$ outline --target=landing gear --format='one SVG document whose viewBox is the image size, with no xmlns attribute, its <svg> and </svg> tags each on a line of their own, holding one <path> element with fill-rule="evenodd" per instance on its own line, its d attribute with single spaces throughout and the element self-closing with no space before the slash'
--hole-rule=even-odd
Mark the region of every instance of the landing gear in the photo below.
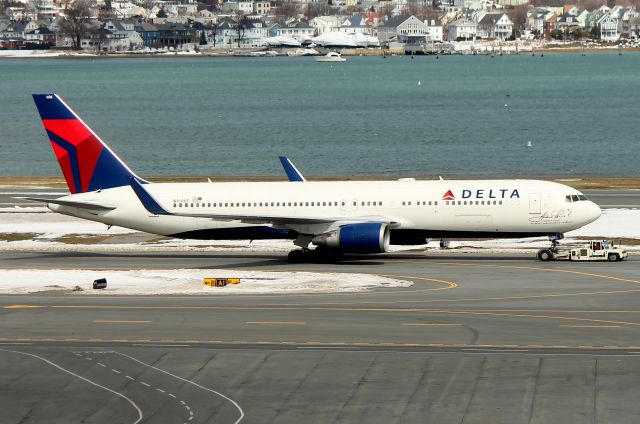
<svg viewBox="0 0 640 424">
<path fill-rule="evenodd" d="M 441 238 L 440 241 L 439 245 L 441 249 L 445 249 L 449 248 L 450 244 L 450 240 L 447 238 Z"/>
<path fill-rule="evenodd" d="M 564 234 L 558 233 L 549 236 L 549 241 L 551 241 L 551 248 L 546 248 L 540 249 L 537 254 L 538 259 L 542 261 L 548 261 L 553 260 L 558 258 L 559 248 L 560 245 L 559 240 L 564 239 Z M 570 255 L 567 259 L 571 259 Z"/>
<path fill-rule="evenodd" d="M 343 252 L 339 250 L 319 246 L 314 249 L 300 249 L 291 251 L 288 255 L 288 261 L 291 263 L 332 263 L 339 262 L 343 256 Z"/>
<path fill-rule="evenodd" d="M 553 255 L 550 249 L 542 249 L 540 250 L 539 250 L 537 255 L 539 260 L 544 261 L 550 261 L 553 257 Z"/>
</svg>

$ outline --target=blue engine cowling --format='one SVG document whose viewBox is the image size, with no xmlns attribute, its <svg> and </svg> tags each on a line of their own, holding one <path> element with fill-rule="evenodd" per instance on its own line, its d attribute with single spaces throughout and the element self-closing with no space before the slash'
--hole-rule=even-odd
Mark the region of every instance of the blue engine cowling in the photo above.
<svg viewBox="0 0 640 424">
<path fill-rule="evenodd" d="M 338 249 L 346 253 L 382 253 L 388 251 L 390 239 L 390 233 L 387 224 L 383 223 L 360 223 L 356 224 L 347 224 L 334 231 L 316 236 L 311 240 L 314 245 Z"/>
</svg>

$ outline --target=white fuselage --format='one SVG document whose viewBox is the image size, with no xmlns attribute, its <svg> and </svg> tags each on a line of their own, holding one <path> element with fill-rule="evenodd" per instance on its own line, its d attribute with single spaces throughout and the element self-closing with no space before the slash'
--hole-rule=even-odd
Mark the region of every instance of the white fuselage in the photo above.
<svg viewBox="0 0 640 424">
<path fill-rule="evenodd" d="M 169 212 L 187 214 L 209 214 L 215 217 L 208 218 L 150 214 L 143 206 L 130 186 L 126 186 L 72 195 L 65 198 L 116 207 L 108 211 L 89 211 L 81 208 L 48 204 L 53 211 L 78 217 L 156 234 L 189 238 L 259 238 L 260 234 L 245 237 L 252 228 L 273 228 L 284 233 L 288 231 L 297 234 L 318 234 L 332 230 L 344 220 L 366 217 L 387 217 L 395 222 L 392 231 L 411 231 L 429 236 L 466 235 L 508 237 L 562 233 L 584 226 L 600 217 L 600 208 L 589 200 L 571 201 L 571 195 L 582 195 L 577 190 L 557 183 L 532 180 L 456 180 L 418 181 L 410 179 L 397 181 L 349 181 L 293 183 L 289 182 L 179 183 L 157 183 L 144 185 L 145 189 Z M 337 223 L 324 225 L 314 224 L 261 225 L 215 219 L 216 214 L 225 215 L 306 217 L 333 217 Z M 262 238 L 272 238 L 268 231 Z"/>
</svg>

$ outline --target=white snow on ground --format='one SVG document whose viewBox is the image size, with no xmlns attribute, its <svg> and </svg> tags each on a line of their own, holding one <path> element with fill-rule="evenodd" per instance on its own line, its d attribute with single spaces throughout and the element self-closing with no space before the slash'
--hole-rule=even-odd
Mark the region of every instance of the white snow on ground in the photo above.
<svg viewBox="0 0 640 424">
<path fill-rule="evenodd" d="M 197 250 L 216 251 L 237 251 L 286 252 L 294 248 L 291 240 L 195 240 L 163 239 L 151 242 L 109 243 L 85 245 L 78 245 L 56 242 L 60 237 L 77 235 L 83 237 L 117 235 L 131 235 L 142 234 L 136 231 L 118 227 L 107 229 L 107 225 L 48 212 L 44 207 L 16 207 L 6 212 L 0 210 L 0 234 L 23 233 L 36 233 L 36 240 L 0 241 L 0 250 L 75 251 L 89 249 L 96 252 L 119 251 L 193 251 Z M 575 241 L 574 237 L 609 238 L 631 238 L 640 239 L 640 209 L 604 209 L 600 218 L 596 221 L 580 229 L 567 233 L 564 242 Z M 547 237 L 539 238 L 451 241 L 451 248 L 488 249 L 494 251 L 507 251 L 517 249 L 536 249 L 550 245 Z M 409 246 L 391 246 L 391 251 L 420 250 L 427 248 L 438 248 L 438 240 L 434 240 L 429 245 Z M 625 246 L 628 251 L 640 251 L 640 246 Z"/>
<path fill-rule="evenodd" d="M 411 282 L 364 274 L 291 272 L 256 272 L 221 270 L 204 270 L 200 269 L 108 271 L 84 270 L 25 270 L 3 269 L 0 284 L 0 293 L 20 294 L 54 290 L 70 290 L 77 286 L 83 289 L 79 294 L 146 295 L 185 294 L 194 295 L 253 294 L 358 292 L 379 288 L 399 288 L 412 286 Z M 222 287 L 210 287 L 203 284 L 203 277 L 228 278 L 241 278 L 241 284 Z M 107 278 L 107 289 L 92 290 L 93 279 Z"/>
</svg>

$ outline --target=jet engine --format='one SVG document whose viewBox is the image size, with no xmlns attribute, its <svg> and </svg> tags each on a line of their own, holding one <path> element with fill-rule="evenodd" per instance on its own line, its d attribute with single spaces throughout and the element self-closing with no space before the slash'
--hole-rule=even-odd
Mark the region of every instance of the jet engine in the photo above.
<svg viewBox="0 0 640 424">
<path fill-rule="evenodd" d="M 390 239 L 390 233 L 387 224 L 383 223 L 359 223 L 355 224 L 347 224 L 340 226 L 337 230 L 315 236 L 312 240 L 312 244 L 329 248 L 338 249 L 346 253 L 382 253 L 388 251 Z"/>
</svg>

